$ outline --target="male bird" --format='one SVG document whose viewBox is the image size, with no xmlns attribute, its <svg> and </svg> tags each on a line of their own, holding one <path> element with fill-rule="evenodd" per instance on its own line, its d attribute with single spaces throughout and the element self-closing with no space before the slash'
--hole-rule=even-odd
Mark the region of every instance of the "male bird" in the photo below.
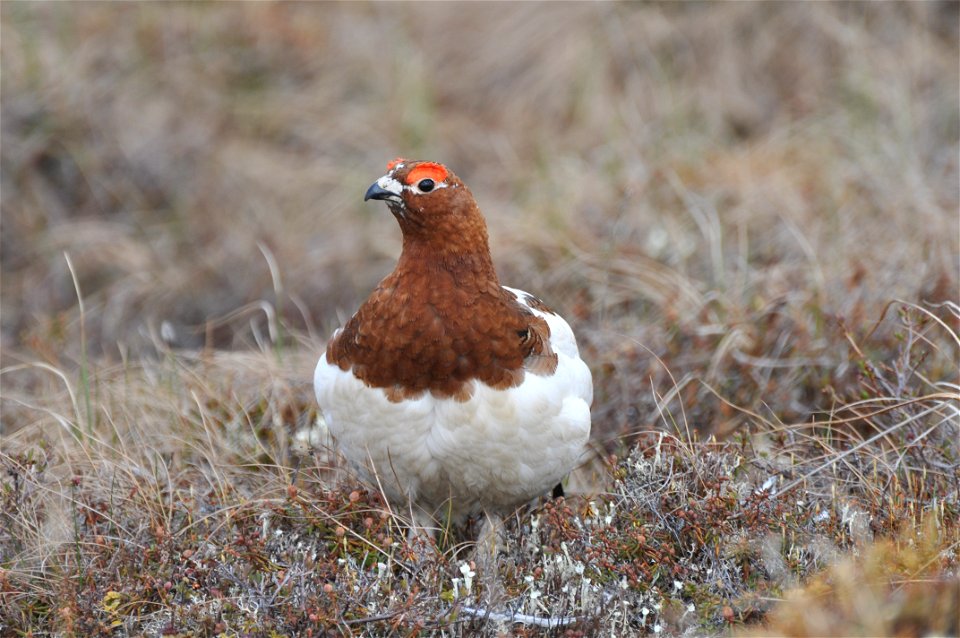
<svg viewBox="0 0 960 638">
<path fill-rule="evenodd" d="M 439 163 L 397 159 L 388 164 L 388 172 L 371 185 L 363 199 L 384 200 L 400 225 L 404 241 L 398 263 L 343 328 L 335 332 L 317 366 L 314 381 L 317 400 L 342 454 L 373 484 L 380 487 L 391 502 L 409 506 L 419 526 L 428 527 L 437 515 L 449 515 L 455 520 L 482 511 L 487 517 L 481 537 L 492 534 L 500 524 L 500 516 L 552 488 L 574 467 L 589 437 L 592 381 L 569 325 L 531 294 L 500 285 L 491 258 L 485 221 L 471 193 L 456 175 Z"/>
</svg>

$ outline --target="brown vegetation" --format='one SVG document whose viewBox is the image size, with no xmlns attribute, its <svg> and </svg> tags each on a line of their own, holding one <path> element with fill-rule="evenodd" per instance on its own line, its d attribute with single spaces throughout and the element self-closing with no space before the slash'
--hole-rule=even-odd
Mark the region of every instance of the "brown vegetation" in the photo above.
<svg viewBox="0 0 960 638">
<path fill-rule="evenodd" d="M 164 635 L 489 634 L 699 634 L 735 631 L 783 635 L 956 635 L 960 518 L 960 306 L 960 76 L 956 2 L 775 4 L 76 4 L 5 2 L 1 4 L 2 350 L 0 429 L 0 635 Z M 393 266 L 400 234 L 388 212 L 361 200 L 365 189 L 397 155 L 444 161 L 469 184 L 487 218 L 501 281 L 536 292 L 571 320 L 595 377 L 593 458 L 570 480 L 573 496 L 516 514 L 499 573 L 515 608 L 478 619 L 479 582 L 467 562 L 469 530 L 448 530 L 435 547 L 407 542 L 403 516 L 350 477 L 327 448 L 310 387 L 311 370 L 328 336 Z"/>
</svg>

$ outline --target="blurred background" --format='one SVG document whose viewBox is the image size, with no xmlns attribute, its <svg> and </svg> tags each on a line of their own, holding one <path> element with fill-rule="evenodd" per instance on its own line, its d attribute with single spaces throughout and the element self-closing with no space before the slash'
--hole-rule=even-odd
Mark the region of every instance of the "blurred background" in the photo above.
<svg viewBox="0 0 960 638">
<path fill-rule="evenodd" d="M 67 253 L 82 297 L 86 350 L 105 361 L 181 348 L 244 349 L 285 342 L 315 360 L 327 336 L 394 266 L 401 233 L 383 205 L 361 201 L 365 190 L 397 155 L 445 162 L 472 188 L 486 217 L 502 282 L 536 292 L 571 320 L 597 379 L 596 420 L 607 433 L 645 425 L 657 394 L 677 392 L 699 411 L 689 415 L 697 426 L 722 433 L 738 423 L 706 386 L 745 407 L 765 405 L 784 418 L 806 418 L 825 384 L 841 385 L 847 371 L 844 330 L 866 337 L 894 298 L 918 303 L 958 300 L 959 221 L 958 3 L 516 3 L 2 3 L 2 346 L 5 364 L 37 359 L 68 367 L 81 358 L 80 308 Z"/>
</svg>

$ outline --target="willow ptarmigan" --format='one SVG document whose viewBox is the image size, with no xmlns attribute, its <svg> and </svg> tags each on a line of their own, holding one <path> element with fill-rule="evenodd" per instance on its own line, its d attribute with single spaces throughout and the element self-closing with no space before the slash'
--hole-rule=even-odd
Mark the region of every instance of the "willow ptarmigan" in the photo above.
<svg viewBox="0 0 960 638">
<path fill-rule="evenodd" d="M 402 228 L 403 244 L 398 263 L 343 328 L 335 332 L 317 366 L 314 381 L 318 403 L 342 454 L 374 485 L 381 487 L 390 501 L 412 511 L 419 525 L 427 526 L 437 515 L 458 519 L 481 511 L 494 519 L 552 488 L 573 468 L 583 451 L 590 432 L 591 373 L 580 357 L 570 325 L 531 294 L 500 285 L 490 255 L 485 221 L 469 189 L 446 167 L 437 163 L 398 159 L 388 164 L 388 172 L 368 188 L 364 199 L 384 200 Z"/>
</svg>

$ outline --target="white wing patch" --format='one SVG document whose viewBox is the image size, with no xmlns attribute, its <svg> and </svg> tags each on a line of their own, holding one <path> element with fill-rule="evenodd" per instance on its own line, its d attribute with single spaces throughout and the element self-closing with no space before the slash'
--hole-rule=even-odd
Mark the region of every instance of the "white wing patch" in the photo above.
<svg viewBox="0 0 960 638">
<path fill-rule="evenodd" d="M 574 334 L 568 323 L 560 316 L 551 312 L 544 312 L 531 305 L 531 300 L 538 300 L 534 295 L 518 289 L 502 286 L 506 290 L 514 295 L 517 301 L 529 309 L 537 316 L 546 320 L 551 331 L 550 344 L 555 351 L 561 352 L 569 357 L 579 358 L 579 352 Z"/>
<path fill-rule="evenodd" d="M 418 398 L 396 402 L 389 401 L 382 389 L 372 388 L 321 356 L 313 378 L 317 398 L 331 432 L 344 456 L 374 485 L 380 484 L 391 501 L 411 501 L 431 510 L 445 510 L 449 500 L 455 517 L 483 510 L 506 511 L 550 489 L 578 463 L 590 434 L 591 372 L 579 355 L 572 329 L 560 316 L 530 307 L 527 292 L 506 288 L 534 313 L 546 320 L 551 330 L 551 344 L 559 359 L 553 376 L 526 375 L 521 385 L 500 391 L 477 381 L 472 397 L 464 402 L 425 394 Z"/>
</svg>

